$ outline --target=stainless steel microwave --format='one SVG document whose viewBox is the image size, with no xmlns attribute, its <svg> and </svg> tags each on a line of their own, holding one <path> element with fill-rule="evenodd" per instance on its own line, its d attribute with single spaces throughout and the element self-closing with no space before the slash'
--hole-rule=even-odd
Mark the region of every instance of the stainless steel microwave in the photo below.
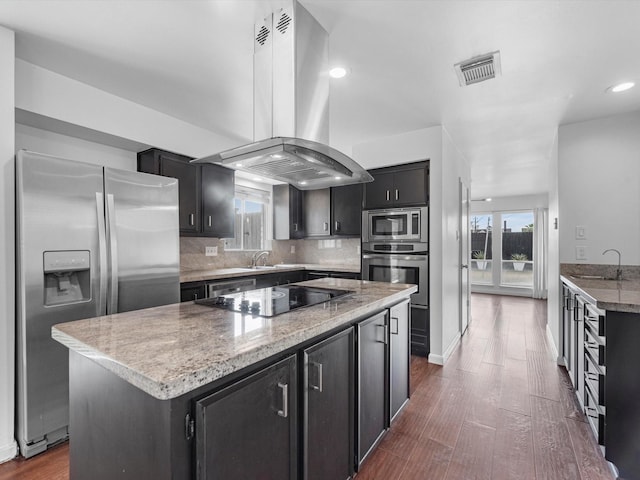
<svg viewBox="0 0 640 480">
<path fill-rule="evenodd" d="M 428 207 L 401 208 L 378 210 L 367 210 L 363 211 L 362 222 L 363 242 L 382 241 L 395 241 L 428 242 Z"/>
</svg>

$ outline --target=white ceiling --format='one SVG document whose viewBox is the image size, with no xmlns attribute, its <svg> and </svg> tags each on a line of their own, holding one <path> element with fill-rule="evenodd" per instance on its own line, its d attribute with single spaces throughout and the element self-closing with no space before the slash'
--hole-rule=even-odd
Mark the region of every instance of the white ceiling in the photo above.
<svg viewBox="0 0 640 480">
<path fill-rule="evenodd" d="M 640 41 L 637 33 L 640 20 L 640 1 L 585 0 L 501 1 L 464 0 L 300 0 L 330 34 L 331 62 L 345 64 L 351 75 L 331 82 L 331 145 L 349 154 L 355 144 L 377 138 L 442 124 L 471 165 L 473 198 L 542 193 L 548 191 L 547 164 L 558 125 L 640 109 L 640 86 L 620 95 L 605 94 L 606 87 L 623 80 L 640 81 Z M 0 24 L 16 31 L 17 57 L 237 140 L 239 144 L 252 139 L 252 82 L 253 22 L 282 4 L 282 0 L 91 0 L 0 0 Z M 482 83 L 460 88 L 453 66 L 456 62 L 496 50 L 501 51 L 502 77 Z M 357 159 L 366 168 L 366 159 Z"/>
</svg>

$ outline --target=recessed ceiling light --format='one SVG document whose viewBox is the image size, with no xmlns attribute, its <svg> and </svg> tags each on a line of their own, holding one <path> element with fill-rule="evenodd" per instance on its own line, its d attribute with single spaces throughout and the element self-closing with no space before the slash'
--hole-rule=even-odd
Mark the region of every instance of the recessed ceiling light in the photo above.
<svg viewBox="0 0 640 480">
<path fill-rule="evenodd" d="M 329 75 L 333 78 L 341 78 L 345 76 L 346 76 L 347 72 L 345 68 L 341 67 L 334 67 L 329 71 Z"/>
<path fill-rule="evenodd" d="M 271 157 L 275 159 L 280 159 L 284 158 L 284 155 L 280 154 L 272 154 Z"/>
<path fill-rule="evenodd" d="M 299 184 L 301 185 L 305 185 L 308 183 L 305 181 L 300 181 Z"/>
<path fill-rule="evenodd" d="M 240 163 L 236 163 L 235 166 L 238 167 L 242 167 L 242 164 Z"/>
<path fill-rule="evenodd" d="M 262 181 L 263 179 L 259 177 L 253 177 L 253 180 L 256 181 Z"/>
<path fill-rule="evenodd" d="M 333 177 L 337 180 L 339 180 L 343 177 L 338 176 Z"/>
<path fill-rule="evenodd" d="M 492 200 L 492 198 L 485 198 L 486 203 L 487 202 L 491 202 Z"/>
<path fill-rule="evenodd" d="M 607 90 L 614 93 L 619 93 L 630 89 L 634 87 L 636 83 L 632 82 L 624 82 L 619 84 L 611 86 Z"/>
</svg>

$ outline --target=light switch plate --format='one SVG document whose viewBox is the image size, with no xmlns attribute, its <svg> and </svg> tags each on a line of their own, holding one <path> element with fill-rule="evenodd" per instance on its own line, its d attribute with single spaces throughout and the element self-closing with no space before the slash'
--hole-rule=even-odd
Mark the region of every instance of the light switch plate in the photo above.
<svg viewBox="0 0 640 480">
<path fill-rule="evenodd" d="M 576 246 L 576 260 L 587 260 L 587 247 L 585 246 Z"/>
<path fill-rule="evenodd" d="M 579 240 L 583 240 L 586 239 L 586 227 L 584 226 L 576 226 L 575 237 L 575 239 Z"/>
<path fill-rule="evenodd" d="M 218 247 L 216 246 L 206 246 L 205 249 L 205 256 L 217 256 L 218 254 Z"/>
</svg>

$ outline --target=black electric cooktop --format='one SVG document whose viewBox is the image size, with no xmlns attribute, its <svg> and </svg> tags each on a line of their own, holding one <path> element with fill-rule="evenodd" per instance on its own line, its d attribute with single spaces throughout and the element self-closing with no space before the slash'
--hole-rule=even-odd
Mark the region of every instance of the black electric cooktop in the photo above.
<svg viewBox="0 0 640 480">
<path fill-rule="evenodd" d="M 266 317 L 271 317 L 300 308 L 325 302 L 355 292 L 347 290 L 325 288 L 294 285 L 284 285 L 253 290 L 216 297 L 196 300 L 195 303 L 237 312 Z"/>
</svg>

